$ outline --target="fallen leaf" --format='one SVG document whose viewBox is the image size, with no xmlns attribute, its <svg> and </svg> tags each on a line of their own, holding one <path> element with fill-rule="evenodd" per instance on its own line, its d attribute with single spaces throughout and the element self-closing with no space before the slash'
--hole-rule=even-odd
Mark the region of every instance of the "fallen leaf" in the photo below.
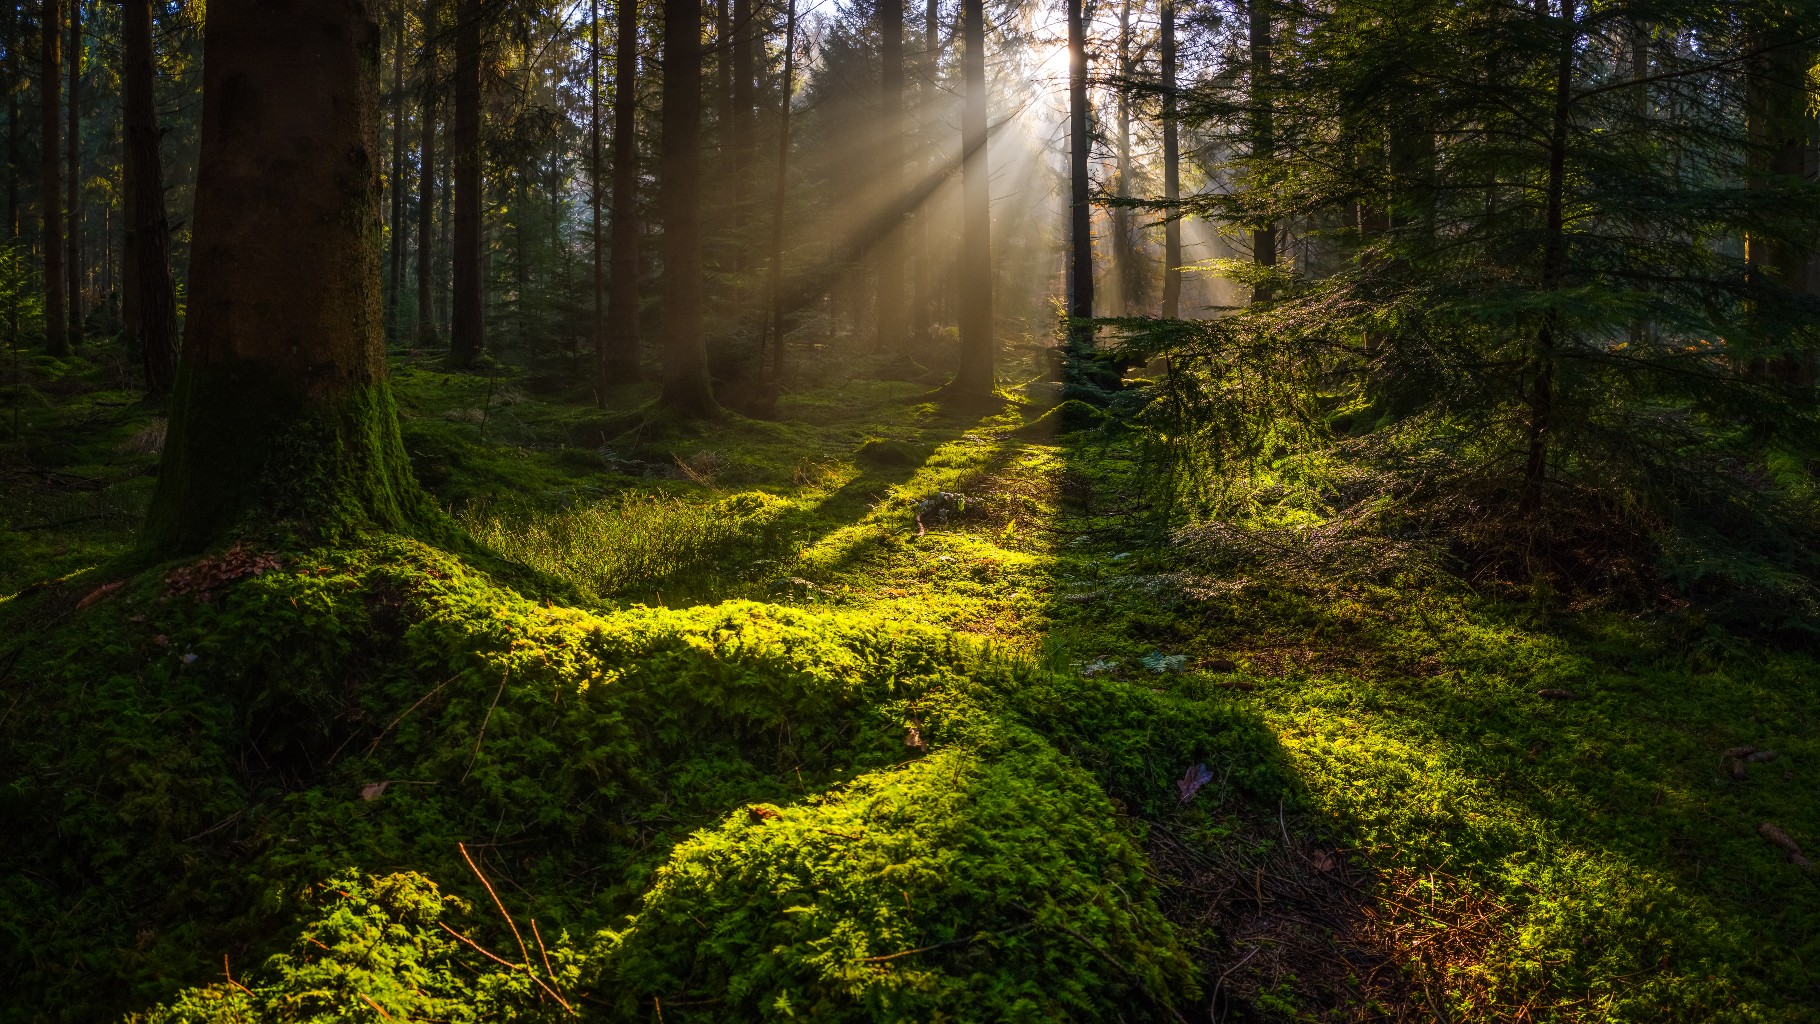
<svg viewBox="0 0 1820 1024">
<path fill-rule="evenodd" d="M 1742 780 L 1746 778 L 1746 773 L 1745 762 L 1739 759 L 1732 760 L 1731 773 L 1732 778 L 1736 780 Z"/>
<path fill-rule="evenodd" d="M 390 785 L 390 781 L 380 781 L 366 784 L 362 788 L 360 794 L 362 801 L 371 801 L 376 799 L 384 793 Z"/>
<path fill-rule="evenodd" d="M 1326 851 L 1316 850 L 1310 858 L 1311 865 L 1319 872 L 1331 872 L 1338 865 L 1334 856 Z"/>
<path fill-rule="evenodd" d="M 1727 758 L 1744 758 L 1753 754 L 1757 749 L 1752 746 L 1737 746 L 1724 751 L 1722 755 Z"/>
<path fill-rule="evenodd" d="M 907 725 L 907 730 L 904 742 L 905 746 L 919 750 L 927 750 L 927 744 L 920 734 L 919 723 L 913 722 Z"/>
<path fill-rule="evenodd" d="M 1746 762 L 1755 763 L 1767 762 L 1775 759 L 1779 754 L 1773 750 L 1759 750 L 1752 753 L 1745 758 Z"/>
<path fill-rule="evenodd" d="M 1213 780 L 1213 776 L 1204 763 L 1195 765 L 1187 770 L 1182 778 L 1176 783 L 1181 804 L 1186 805 L 1204 785 Z"/>
<path fill-rule="evenodd" d="M 1545 688 L 1537 691 L 1537 695 L 1545 698 L 1559 700 L 1570 700 L 1577 699 L 1577 695 L 1573 691 L 1564 689 L 1552 688 Z"/>
<path fill-rule="evenodd" d="M 759 822 L 770 819 L 776 819 L 780 817 L 779 812 L 771 808 L 757 805 L 752 805 L 747 808 L 748 813 L 754 822 Z"/>
</svg>

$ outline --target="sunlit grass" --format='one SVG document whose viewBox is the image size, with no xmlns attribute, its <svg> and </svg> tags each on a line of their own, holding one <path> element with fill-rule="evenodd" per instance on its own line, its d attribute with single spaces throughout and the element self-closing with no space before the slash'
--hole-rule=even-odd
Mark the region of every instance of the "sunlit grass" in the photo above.
<svg viewBox="0 0 1820 1024">
<path fill-rule="evenodd" d="M 457 515 L 458 522 L 476 539 L 502 555 L 569 582 L 594 599 L 619 597 L 663 599 L 660 588 L 670 581 L 693 592 L 716 582 L 735 582 L 763 568 L 759 563 L 785 545 L 793 502 L 760 492 L 747 492 L 719 500 L 630 492 L 566 510 L 538 511 L 489 502 L 472 503 Z"/>
</svg>

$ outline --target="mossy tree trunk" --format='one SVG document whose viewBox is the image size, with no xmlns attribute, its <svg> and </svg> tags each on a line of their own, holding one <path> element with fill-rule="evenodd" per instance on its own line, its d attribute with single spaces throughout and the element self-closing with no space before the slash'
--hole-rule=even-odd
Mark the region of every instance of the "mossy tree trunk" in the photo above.
<svg viewBox="0 0 1820 1024">
<path fill-rule="evenodd" d="M 167 395 L 173 385 L 178 358 L 178 339 L 170 248 L 170 229 L 165 203 L 160 133 L 155 104 L 155 68 L 151 0 L 128 0 L 123 6 L 123 107 L 127 214 L 126 251 L 123 267 L 127 333 L 142 350 L 148 394 Z"/>
<path fill-rule="evenodd" d="M 144 538 L 151 551 L 171 555 L 201 549 L 249 525 L 283 522 L 330 543 L 364 528 L 407 530 L 431 521 L 430 506 L 411 476 L 385 374 L 380 255 L 381 236 L 377 83 L 380 34 L 368 2 L 320 4 L 288 0 L 212 0 L 205 15 L 203 105 L 187 335 L 172 405 L 169 436 Z"/>
</svg>

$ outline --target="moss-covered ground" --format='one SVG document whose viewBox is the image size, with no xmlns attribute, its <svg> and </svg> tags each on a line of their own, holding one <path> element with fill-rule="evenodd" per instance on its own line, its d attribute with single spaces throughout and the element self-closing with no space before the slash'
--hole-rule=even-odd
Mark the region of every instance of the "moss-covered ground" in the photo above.
<svg viewBox="0 0 1820 1024">
<path fill-rule="evenodd" d="M 775 420 L 666 421 L 632 388 L 599 411 L 553 376 L 446 374 L 428 358 L 394 364 L 407 447 L 423 482 L 495 557 L 458 557 L 400 537 L 329 550 L 246 543 L 200 560 L 144 568 L 127 557 L 156 463 L 158 424 L 102 348 L 70 363 L 35 363 L 11 396 L 21 427 L 0 450 L 6 530 L 0 556 L 0 809 L 9 839 L 0 886 L 0 1019 L 415 1020 L 1311 1020 L 1810 1021 L 1820 1006 L 1820 879 L 1778 840 L 1820 854 L 1820 666 L 1806 653 L 1725 631 L 1694 608 L 1644 614 L 1474 588 L 1433 571 L 1355 578 L 1256 572 L 1155 513 L 1149 468 L 1117 426 L 1057 416 L 1048 385 L 1018 387 L 988 413 L 947 410 L 918 385 L 833 379 L 783 397 Z"/>
</svg>

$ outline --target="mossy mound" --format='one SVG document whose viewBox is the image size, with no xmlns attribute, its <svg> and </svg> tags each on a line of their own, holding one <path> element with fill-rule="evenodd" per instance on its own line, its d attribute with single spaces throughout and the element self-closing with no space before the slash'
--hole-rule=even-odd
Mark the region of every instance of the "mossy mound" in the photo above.
<svg viewBox="0 0 1820 1024">
<path fill-rule="evenodd" d="M 1045 439 L 1072 432 L 1096 428 L 1105 424 L 1109 417 L 1105 411 L 1079 398 L 1068 398 L 1014 431 L 1015 436 L 1028 439 Z"/>
<path fill-rule="evenodd" d="M 395 538 L 357 549 L 280 553 L 231 552 L 117 581 L 88 579 L 0 607 L 0 627 L 33 641 L 0 655 L 13 662 L 13 712 L 0 727 L 1 817 L 15 841 L 0 892 L 0 920 L 62 924 L 5 931 L 0 985 L 31 997 L 0 1013 L 0 1020 L 31 1020 L 47 1009 L 89 1019 L 171 998 L 173 984 L 219 978 L 222 953 L 232 954 L 250 991 L 291 984 L 282 958 L 256 969 L 313 915 L 303 895 L 326 879 L 416 871 L 490 907 L 456 847 L 466 842 L 513 908 L 596 976 L 613 978 L 606 1016 L 685 991 L 715 993 L 689 1019 L 747 1019 L 809 1004 L 838 1019 L 1104 1019 L 1117 1007 L 1154 1007 L 1190 985 L 1180 952 L 1143 880 L 1140 860 L 1088 766 L 1154 762 L 1158 772 L 1104 776 L 1144 788 L 1190 750 L 1216 751 L 1225 724 L 1213 709 L 1188 710 L 1142 735 L 1086 720 L 1054 735 L 1073 749 L 1098 730 L 1155 752 L 1060 751 L 1043 732 L 1055 684 L 970 653 L 946 633 L 861 612 L 816 613 L 742 602 L 684 610 L 638 608 L 602 615 L 529 602 L 440 551 Z M 461 927 L 498 950 L 512 941 L 498 915 L 479 914 Z M 403 922 L 382 941 L 410 944 L 441 930 Z M 865 830 L 858 859 L 830 843 L 850 826 Z M 925 946 L 941 949 L 887 961 L 867 960 Z M 1077 935 L 1127 967 L 1114 972 Z M 778 809 L 753 828 L 751 806 Z M 522 987 L 528 1013 L 544 990 Z M 487 968 L 464 946 L 464 967 Z"/>
</svg>

